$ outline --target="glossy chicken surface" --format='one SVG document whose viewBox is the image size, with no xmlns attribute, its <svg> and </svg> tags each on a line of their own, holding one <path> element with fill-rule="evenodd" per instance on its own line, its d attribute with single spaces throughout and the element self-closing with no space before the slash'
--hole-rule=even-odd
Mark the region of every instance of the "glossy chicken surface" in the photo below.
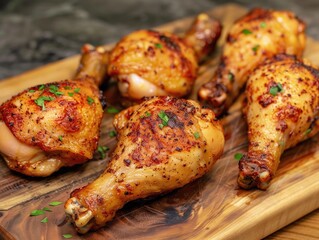
<svg viewBox="0 0 319 240">
<path fill-rule="evenodd" d="M 302 55 L 305 45 L 305 24 L 292 13 L 287 11 L 277 11 L 261 9 L 257 8 L 252 10 L 246 15 L 235 22 L 228 34 L 219 65 L 212 79 L 206 83 L 202 85 L 198 92 L 198 97 L 201 102 L 210 106 L 218 116 L 226 112 L 237 97 L 247 80 L 252 71 L 260 64 L 268 58 L 270 58 L 276 54 L 284 53 L 296 55 L 300 57 Z"/>
<path fill-rule="evenodd" d="M 115 216 L 116 211 L 121 208 L 129 201 L 168 192 L 180 187 L 202 176 L 210 170 L 223 151 L 224 143 L 224 136 L 220 123 L 216 120 L 213 112 L 208 109 L 202 109 L 199 104 L 191 100 L 178 99 L 170 97 L 156 97 L 129 108 L 115 116 L 114 125 L 118 133 L 118 142 L 108 166 L 100 177 L 88 185 L 72 192 L 70 198 L 65 204 L 65 211 L 74 223 L 77 230 L 81 233 L 102 227 Z"/>
<path fill-rule="evenodd" d="M 164 96 L 168 95 L 177 97 L 181 97 L 190 93 L 197 75 L 198 63 L 203 57 L 212 52 L 221 33 L 221 26 L 219 22 L 211 19 L 207 14 L 200 14 L 196 19 L 191 27 L 183 39 L 171 33 L 164 33 L 153 30 L 140 30 L 132 33 L 120 40 L 111 52 L 110 57 L 110 63 L 108 69 L 108 75 L 117 81 L 119 89 L 122 95 L 127 98 L 133 100 L 139 100 L 144 97 L 159 96 Z"/>
<path fill-rule="evenodd" d="M 83 48 L 83 52 L 79 70 L 74 80 L 66 80 L 37 86 L 29 88 L 13 97 L 0 106 L 0 152 L 10 169 L 31 176 L 47 176 L 58 170 L 63 166 L 70 166 L 84 162 L 92 158 L 99 139 L 99 128 L 103 113 L 98 86 L 106 72 L 105 64 L 108 58 L 107 53 L 102 49 L 95 49 L 90 46 L 86 45 Z"/>
<path fill-rule="evenodd" d="M 256 186 L 261 189 L 266 189 L 274 176 L 280 162 L 280 158 L 284 150 L 292 147 L 318 133 L 319 129 L 319 71 L 305 62 L 297 60 L 296 57 L 285 55 L 277 55 L 273 59 L 268 61 L 253 72 L 248 81 L 246 90 L 247 98 L 246 116 L 248 125 L 248 134 L 249 142 L 248 153 L 239 161 L 239 169 L 240 169 L 238 181 L 239 185 L 244 188 L 250 188 Z"/>
</svg>

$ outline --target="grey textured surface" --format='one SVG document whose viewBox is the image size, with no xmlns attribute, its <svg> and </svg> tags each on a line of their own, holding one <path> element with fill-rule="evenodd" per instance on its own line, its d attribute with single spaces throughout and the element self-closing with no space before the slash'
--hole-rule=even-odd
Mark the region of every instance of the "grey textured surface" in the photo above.
<svg viewBox="0 0 319 240">
<path fill-rule="evenodd" d="M 269 0 L 250 1 L 244 0 L 234 1 L 210 0 L 103 0 L 0 0 L 0 79 L 12 76 L 22 72 L 78 53 L 83 43 L 91 43 L 95 45 L 104 44 L 117 41 L 122 36 L 136 29 L 149 28 L 181 18 L 194 15 L 219 5 L 232 2 L 240 4 L 248 8 L 261 7 L 292 10 L 308 24 L 308 34 L 319 40 L 319 31 L 318 27 L 319 19 L 319 0 L 287 0 L 283 1 Z"/>
</svg>

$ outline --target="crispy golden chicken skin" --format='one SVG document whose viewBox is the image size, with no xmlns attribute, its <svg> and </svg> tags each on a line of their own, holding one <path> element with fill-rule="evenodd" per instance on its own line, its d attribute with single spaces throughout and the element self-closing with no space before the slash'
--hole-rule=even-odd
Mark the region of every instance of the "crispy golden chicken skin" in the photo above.
<svg viewBox="0 0 319 240">
<path fill-rule="evenodd" d="M 65 211 L 74 223 L 77 230 L 81 233 L 102 227 L 115 216 L 116 211 L 123 207 L 128 201 L 168 192 L 180 187 L 202 176 L 210 170 L 223 151 L 224 143 L 224 137 L 221 125 L 215 118 L 214 113 L 208 109 L 202 109 L 199 104 L 191 100 L 178 99 L 170 97 L 156 97 L 129 108 L 115 116 L 114 125 L 118 133 L 118 142 L 108 167 L 100 177 L 88 185 L 72 192 L 70 198 L 65 204 Z"/>
<path fill-rule="evenodd" d="M 99 139 L 99 129 L 103 113 L 102 105 L 99 98 L 100 94 L 97 84 L 101 82 L 106 72 L 105 64 L 107 60 L 107 55 L 103 49 L 94 49 L 87 45 L 83 46 L 83 53 L 79 70 L 75 80 L 68 80 L 41 85 L 29 88 L 15 96 L 0 106 L 0 152 L 10 169 L 31 176 L 47 176 L 56 171 L 63 166 L 70 166 L 84 162 L 92 158 Z"/>
<path fill-rule="evenodd" d="M 117 44 L 111 52 L 108 70 L 109 76 L 117 80 L 120 92 L 125 97 L 134 100 L 139 100 L 144 97 L 157 96 L 164 96 L 168 95 L 178 97 L 186 96 L 191 90 L 197 75 L 198 65 L 198 61 L 213 50 L 220 35 L 221 30 L 221 26 L 218 21 L 212 19 L 205 14 L 201 14 L 196 19 L 194 23 L 183 39 L 171 33 L 163 33 L 152 30 L 142 30 L 136 31 L 126 36 L 121 40 Z"/>
<path fill-rule="evenodd" d="M 286 55 L 278 55 L 255 70 L 248 79 L 246 91 L 247 97 L 247 106 L 246 111 L 248 127 L 248 134 L 249 142 L 248 153 L 239 161 L 239 175 L 238 182 L 241 187 L 246 188 L 250 188 L 256 186 L 261 189 L 266 189 L 269 185 L 270 181 L 274 177 L 280 161 L 280 158 L 284 150 L 292 147 L 316 134 L 319 130 L 319 73 L 318 69 L 311 66 L 295 57 Z"/>
<path fill-rule="evenodd" d="M 238 96 L 252 71 L 260 64 L 267 59 L 277 54 L 284 53 L 301 56 L 305 46 L 305 24 L 292 13 L 287 11 L 276 11 L 257 8 L 252 10 L 248 14 L 236 21 L 230 30 L 223 51 L 219 65 L 212 79 L 203 85 L 198 92 L 198 97 L 200 101 L 210 106 L 218 116 L 224 113 Z"/>
</svg>

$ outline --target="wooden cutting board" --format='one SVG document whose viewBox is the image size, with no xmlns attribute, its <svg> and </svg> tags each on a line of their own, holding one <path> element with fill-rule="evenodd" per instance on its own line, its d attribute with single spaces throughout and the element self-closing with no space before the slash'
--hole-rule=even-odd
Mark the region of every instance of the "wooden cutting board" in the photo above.
<svg viewBox="0 0 319 240">
<path fill-rule="evenodd" d="M 109 157 L 103 160 L 95 159 L 83 165 L 61 170 L 49 178 L 34 178 L 26 177 L 8 170 L 4 161 L 0 160 L 0 240 L 2 235 L 4 239 L 63 239 L 62 234 L 72 234 L 74 239 L 259 239 L 266 236 L 314 210 L 319 207 L 319 160 L 318 135 L 288 151 L 284 154 L 276 177 L 267 191 L 253 190 L 247 191 L 238 188 L 236 181 L 238 170 L 238 164 L 233 155 L 238 152 L 245 152 L 247 145 L 246 126 L 240 111 L 240 100 L 232 108 L 229 115 L 223 121 L 227 141 L 223 156 L 216 164 L 212 171 L 202 178 L 184 187 L 166 195 L 157 198 L 137 201 L 128 204 L 118 212 L 114 220 L 101 230 L 83 235 L 78 235 L 73 228 L 65 219 L 63 205 L 49 207 L 52 211 L 40 216 L 29 217 L 31 210 L 47 207 L 51 201 L 65 201 L 73 189 L 80 187 L 97 177 L 103 170 L 107 164 Z M 26 88 L 37 84 L 61 80 L 72 77 L 77 67 L 79 57 L 76 56 L 33 70 L 12 78 L 0 81 L 1 96 L 0 103 Z M 221 20 L 224 26 L 223 34 L 215 54 L 200 69 L 200 75 L 194 90 L 195 94 L 200 85 L 211 77 L 215 69 L 226 34 L 235 19 L 245 14 L 247 10 L 235 5 L 224 5 L 207 12 L 211 15 Z M 109 137 L 108 132 L 112 130 L 112 115 L 105 114 L 102 125 L 100 145 L 106 145 L 113 149 L 117 139 Z M 183 33 L 193 19 L 188 18 L 165 25 L 157 29 L 178 33 Z M 314 63 L 319 65 L 319 43 L 308 38 L 305 56 Z M 47 223 L 39 222 L 45 217 L 49 218 Z"/>
</svg>

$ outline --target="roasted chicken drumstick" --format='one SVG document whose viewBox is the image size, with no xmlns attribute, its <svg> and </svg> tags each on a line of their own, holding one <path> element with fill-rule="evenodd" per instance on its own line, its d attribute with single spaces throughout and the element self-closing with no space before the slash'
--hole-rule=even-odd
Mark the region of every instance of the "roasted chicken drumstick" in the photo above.
<svg viewBox="0 0 319 240">
<path fill-rule="evenodd" d="M 96 49 L 86 44 L 83 48 L 83 53 L 79 70 L 74 80 L 68 80 L 32 87 L 20 93 L 4 103 L 0 107 L 0 152 L 10 169 L 31 176 L 47 176 L 58 170 L 63 166 L 70 166 L 84 162 L 92 158 L 98 143 L 99 137 L 99 129 L 103 113 L 98 85 L 102 80 L 106 72 L 106 63 L 108 60 L 108 54 L 101 48 Z"/>
<path fill-rule="evenodd" d="M 197 76 L 198 62 L 213 50 L 221 33 L 221 26 L 218 21 L 211 19 L 207 14 L 200 14 L 196 19 L 184 38 L 180 38 L 173 34 L 169 33 L 163 33 L 152 30 L 139 30 L 128 35 L 118 42 L 110 54 L 110 63 L 108 69 L 108 75 L 117 81 L 119 89 L 122 95 L 132 101 L 137 101 L 144 97 L 157 96 L 164 96 L 168 95 L 178 97 L 186 96 L 191 90 Z"/>
<path fill-rule="evenodd" d="M 305 24 L 300 20 L 291 12 L 267 10 L 258 8 L 251 11 L 246 15 L 235 22 L 228 34 L 219 65 L 212 79 L 203 85 L 198 92 L 198 97 L 201 102 L 210 106 L 218 117 L 226 111 L 237 97 L 247 80 L 251 72 L 266 59 L 271 57 L 277 54 L 284 53 L 296 55 L 300 57 L 302 55 L 305 45 Z"/>
<path fill-rule="evenodd" d="M 100 177 L 88 185 L 72 192 L 70 198 L 65 204 L 66 212 L 74 222 L 77 231 L 84 233 L 92 229 L 100 228 L 113 218 L 117 210 L 129 201 L 171 191 L 184 185 L 202 176 L 210 170 L 223 151 L 224 141 L 223 131 L 213 112 L 208 109 L 202 109 L 199 104 L 191 100 L 178 99 L 170 97 L 156 97 L 129 108 L 115 116 L 114 125 L 118 133 L 118 142 L 108 166 Z"/>
<path fill-rule="evenodd" d="M 239 169 L 240 169 L 238 181 L 239 185 L 244 188 L 250 188 L 256 186 L 261 189 L 266 189 L 274 176 L 278 167 L 281 156 L 284 150 L 292 147 L 316 134 L 319 130 L 319 70 L 292 56 L 284 55 L 277 55 L 262 66 L 258 67 L 252 74 L 248 80 L 246 92 L 247 96 L 247 106 L 246 111 L 248 127 L 248 134 L 249 142 L 248 153 L 239 161 Z"/>
</svg>

